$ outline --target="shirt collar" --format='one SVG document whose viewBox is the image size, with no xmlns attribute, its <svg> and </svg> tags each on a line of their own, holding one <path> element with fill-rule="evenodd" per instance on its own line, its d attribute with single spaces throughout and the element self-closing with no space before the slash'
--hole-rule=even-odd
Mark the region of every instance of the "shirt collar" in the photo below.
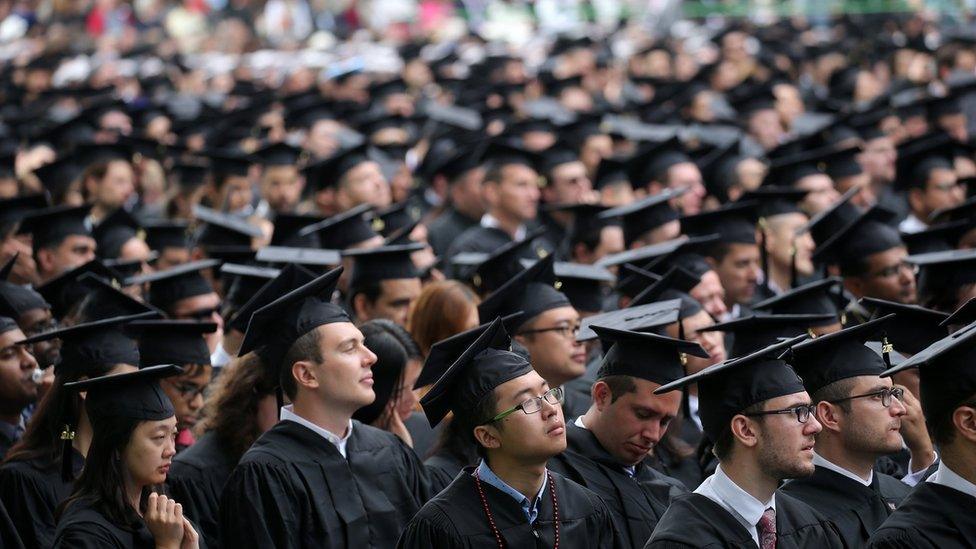
<svg viewBox="0 0 976 549">
<path fill-rule="evenodd" d="M 496 218 L 489 213 L 485 213 L 480 220 L 480 225 L 485 228 L 492 228 L 501 229 L 500 223 L 497 218 Z M 514 235 L 513 241 L 519 241 L 524 239 L 527 233 L 527 230 L 524 224 L 519 226 Z"/>
<path fill-rule="evenodd" d="M 768 503 L 761 502 L 736 484 L 731 478 L 726 475 L 719 464 L 716 469 L 711 486 L 715 493 L 742 517 L 746 524 L 754 526 L 759 522 L 767 508 L 776 508 L 775 501 L 775 493 Z"/>
<path fill-rule="evenodd" d="M 315 424 L 300 416 L 293 411 L 293 405 L 286 405 L 281 408 L 280 415 L 280 420 L 285 421 L 291 421 L 299 424 L 311 430 L 322 437 L 337 448 L 340 454 L 345 458 L 346 456 L 346 446 L 353 429 L 353 421 L 350 419 L 345 435 L 341 437 Z"/>
<path fill-rule="evenodd" d="M 855 481 L 864 486 L 870 486 L 873 480 L 873 470 L 870 471 L 867 480 L 852 472 L 838 465 L 837 465 L 815 452 L 814 451 L 813 463 L 815 465 L 831 471 Z"/>
<path fill-rule="evenodd" d="M 529 522 L 534 524 L 539 512 L 539 505 L 546 487 L 549 475 L 545 475 L 542 485 L 539 491 L 531 502 L 523 494 L 516 490 L 506 483 L 494 473 L 483 459 L 482 460 L 476 470 L 479 479 L 491 485 L 510 496 L 518 503 L 519 503 Z"/>
<path fill-rule="evenodd" d="M 633 465 L 629 466 L 623 465 L 618 464 L 629 476 L 634 477 L 636 476 L 636 466 Z M 586 426 L 583 421 L 583 416 L 580 416 L 572 423 L 579 428 L 589 430 Z"/>
<path fill-rule="evenodd" d="M 976 498 L 976 484 L 969 481 L 953 471 L 942 461 L 939 465 L 937 470 L 927 481 L 931 482 L 954 489 L 970 496 Z"/>
<path fill-rule="evenodd" d="M 699 399 L 697 395 L 688 394 L 688 409 L 690 418 L 701 431 L 703 429 L 699 411 Z"/>
</svg>

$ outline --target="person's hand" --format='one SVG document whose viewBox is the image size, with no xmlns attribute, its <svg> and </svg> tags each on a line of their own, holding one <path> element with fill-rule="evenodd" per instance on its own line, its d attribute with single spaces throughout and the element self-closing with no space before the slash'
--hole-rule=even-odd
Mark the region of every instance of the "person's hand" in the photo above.
<svg viewBox="0 0 976 549">
<path fill-rule="evenodd" d="M 149 495 L 144 519 L 149 530 L 153 536 L 157 549 L 171 549 L 180 548 L 183 541 L 185 530 L 185 520 L 182 513 L 182 505 L 164 495 L 153 493 Z"/>
<path fill-rule="evenodd" d="M 373 426 L 379 426 L 385 430 L 394 434 L 400 438 L 409 447 L 413 448 L 412 438 L 407 428 L 393 406 L 387 406 L 386 410 L 376 421 Z"/>
<path fill-rule="evenodd" d="M 182 542 L 179 549 L 199 549 L 199 537 L 192 525 L 186 518 L 183 519 L 184 525 L 184 533 Z"/>
<path fill-rule="evenodd" d="M 901 419 L 901 434 L 910 453 L 913 472 L 927 468 L 935 461 L 935 453 L 926 425 L 919 400 L 906 388 L 900 385 L 894 386 L 905 390 L 901 401 L 906 410 L 906 414 Z"/>
</svg>

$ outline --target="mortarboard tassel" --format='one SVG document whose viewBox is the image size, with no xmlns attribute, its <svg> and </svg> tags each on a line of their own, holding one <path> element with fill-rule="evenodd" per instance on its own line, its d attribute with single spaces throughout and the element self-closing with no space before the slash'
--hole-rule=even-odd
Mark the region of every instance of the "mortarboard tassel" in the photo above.
<svg viewBox="0 0 976 549">
<path fill-rule="evenodd" d="M 882 357 L 887 369 L 889 369 L 892 367 L 891 363 L 890 354 L 893 350 L 893 345 L 888 341 L 886 333 L 882 337 L 882 344 L 881 348 L 882 352 Z"/>
<path fill-rule="evenodd" d="M 760 240 L 759 244 L 761 257 L 761 266 L 763 273 L 763 278 L 762 287 L 769 291 L 770 274 L 769 267 L 769 255 L 766 246 L 767 237 L 766 236 L 766 230 L 767 224 L 764 217 L 760 217 L 758 221 L 758 226 L 760 233 Z"/>
<path fill-rule="evenodd" d="M 60 436 L 62 443 L 62 453 L 61 474 L 63 482 L 74 482 L 73 469 L 73 461 L 72 457 L 73 443 L 76 434 L 67 423 L 65 424 Z"/>
<path fill-rule="evenodd" d="M 280 419 L 280 412 L 284 405 L 284 397 L 282 388 L 280 384 L 276 387 L 275 392 L 278 418 Z"/>
<path fill-rule="evenodd" d="M 790 278 L 789 289 L 793 289 L 797 287 L 796 280 L 797 282 L 797 275 L 796 260 L 797 250 L 796 246 L 795 239 L 791 245 L 790 270 Z"/>
</svg>

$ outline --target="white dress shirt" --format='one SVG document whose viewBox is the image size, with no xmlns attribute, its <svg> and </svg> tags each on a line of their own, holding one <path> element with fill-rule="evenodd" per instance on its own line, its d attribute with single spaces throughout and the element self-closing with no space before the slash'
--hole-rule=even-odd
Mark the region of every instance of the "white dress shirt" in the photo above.
<svg viewBox="0 0 976 549">
<path fill-rule="evenodd" d="M 490 214 L 486 213 L 482 217 L 480 221 L 480 226 L 486 228 L 494 228 L 501 229 L 500 222 Z M 524 239 L 527 233 L 526 225 L 520 225 L 516 231 L 514 236 L 513 241 L 520 241 Z"/>
<path fill-rule="evenodd" d="M 292 404 L 281 407 L 280 416 L 280 420 L 285 421 L 291 421 L 299 424 L 311 430 L 321 436 L 336 447 L 341 455 L 346 459 L 346 446 L 353 429 L 353 423 L 350 419 L 345 435 L 341 437 L 319 426 L 296 414 L 293 410 Z"/>
<path fill-rule="evenodd" d="M 976 484 L 969 481 L 948 468 L 944 462 L 940 462 L 937 470 L 927 481 L 951 488 L 964 493 L 969 496 L 976 498 Z"/>
<path fill-rule="evenodd" d="M 898 228 L 900 232 L 909 234 L 921 232 L 927 229 L 928 225 L 912 214 L 909 214 L 906 218 L 899 223 Z"/>
<path fill-rule="evenodd" d="M 231 362 L 232 358 L 223 347 L 221 342 L 212 354 L 210 360 L 213 368 L 222 368 Z"/>
<path fill-rule="evenodd" d="M 858 475 L 830 461 L 814 452 L 813 463 L 815 466 L 819 466 L 834 472 L 857 482 L 865 486 L 870 486 L 873 480 L 873 470 L 869 471 L 869 474 L 866 480 Z"/>
<path fill-rule="evenodd" d="M 727 476 L 719 465 L 716 469 L 715 473 L 706 479 L 702 483 L 694 492 L 709 498 L 730 513 L 751 535 L 757 546 L 761 546 L 757 526 L 767 508 L 776 509 L 774 493 L 769 502 L 763 503 L 745 491 L 737 485 Z"/>
<path fill-rule="evenodd" d="M 690 418 L 689 419 L 693 421 L 700 431 L 703 431 L 703 428 L 699 412 L 699 400 L 698 396 L 689 394 L 688 397 L 688 406 Z"/>
</svg>

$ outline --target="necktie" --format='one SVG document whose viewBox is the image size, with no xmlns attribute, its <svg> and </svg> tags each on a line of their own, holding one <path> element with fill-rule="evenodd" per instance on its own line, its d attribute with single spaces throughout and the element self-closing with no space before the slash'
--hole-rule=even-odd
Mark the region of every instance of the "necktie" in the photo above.
<svg viewBox="0 0 976 549">
<path fill-rule="evenodd" d="M 775 549 L 776 545 L 776 529 L 775 510 L 771 508 L 767 508 L 763 514 L 757 526 L 760 543 L 759 542 L 760 549 Z"/>
</svg>

